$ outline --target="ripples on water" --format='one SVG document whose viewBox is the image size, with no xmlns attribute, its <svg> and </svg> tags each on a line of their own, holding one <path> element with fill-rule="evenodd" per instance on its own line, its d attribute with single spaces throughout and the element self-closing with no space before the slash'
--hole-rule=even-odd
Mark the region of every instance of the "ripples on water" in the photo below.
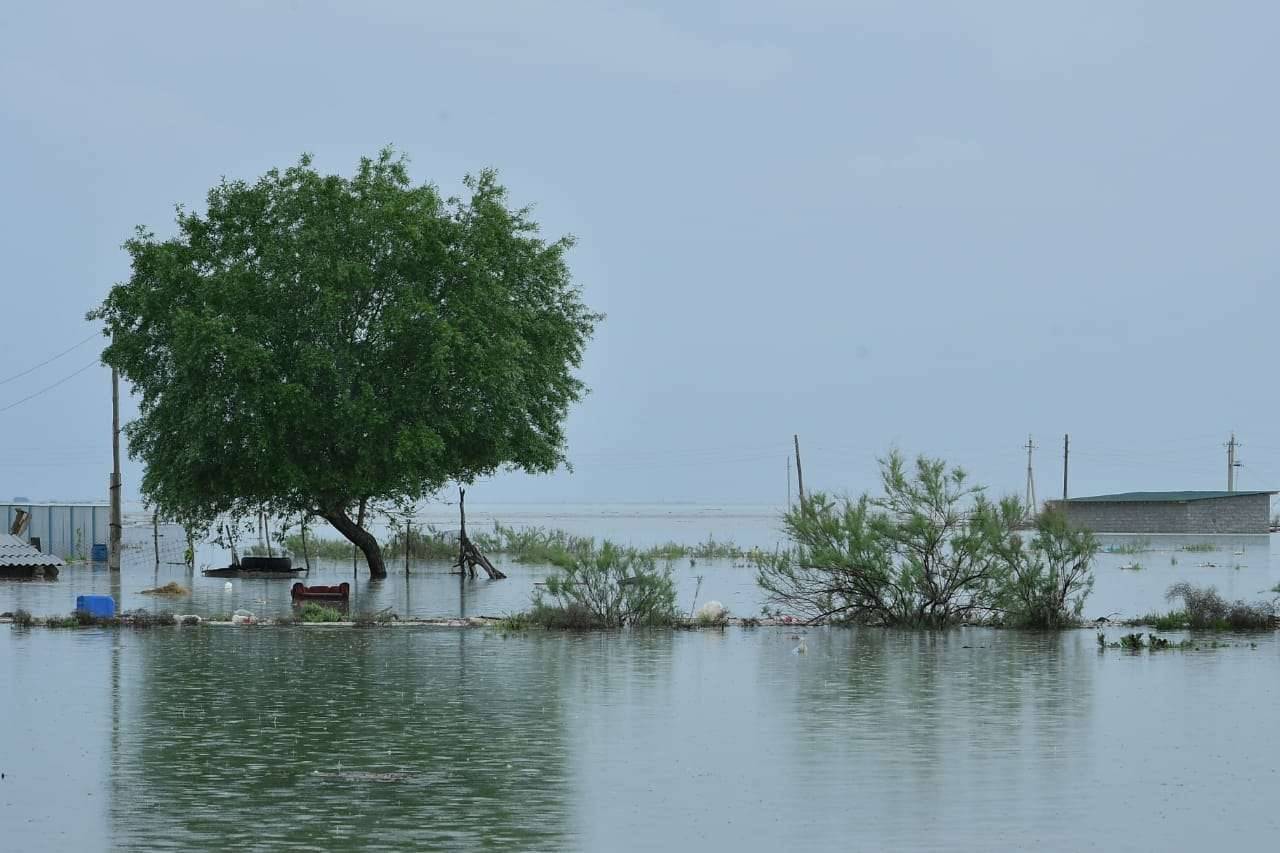
<svg viewBox="0 0 1280 853">
<path fill-rule="evenodd" d="M 4 631 L 0 639 L 0 746 L 0 817 L 7 849 L 737 849 L 1128 849 L 1267 846 L 1274 841 L 1280 751 L 1270 729 L 1280 691 L 1280 648 L 1272 635 L 1215 651 L 1130 654 L 1097 648 L 1091 631 L 1046 635 L 971 629 L 942 633 L 808 629 L 805 654 L 793 654 L 798 635 L 786 629 L 575 635 L 535 633 L 505 638 L 493 630 L 206 629 L 149 631 Z"/>
</svg>

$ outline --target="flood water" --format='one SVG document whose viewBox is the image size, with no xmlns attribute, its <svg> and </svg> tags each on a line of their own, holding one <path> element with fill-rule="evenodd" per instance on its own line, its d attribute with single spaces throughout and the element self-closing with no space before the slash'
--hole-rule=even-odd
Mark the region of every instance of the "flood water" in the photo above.
<svg viewBox="0 0 1280 853">
<path fill-rule="evenodd" d="M 189 628 L 61 631 L 2 627 L 0 648 L 0 850 L 296 849 L 747 850 L 1126 850 L 1270 847 L 1280 829 L 1280 744 L 1272 731 L 1280 690 L 1280 645 L 1275 634 L 1217 636 L 1225 647 L 1136 653 L 1098 648 L 1092 629 L 1046 634 L 974 628 L 943 632 L 769 628 L 692 632 L 528 633 L 506 636 L 496 629 Z M 1158 609 L 1169 582 L 1215 583 L 1228 597 L 1254 598 L 1279 580 L 1268 537 L 1223 537 L 1216 552 L 1186 552 L 1186 538 L 1162 537 L 1141 555 L 1103 554 L 1087 615 Z M 176 611 L 219 612 L 242 605 L 267 613 L 288 608 L 288 582 L 239 580 L 224 594 L 222 581 L 156 562 L 133 529 L 125 570 L 114 577 L 92 565 L 69 566 L 57 582 L 0 584 L 0 611 L 21 606 L 39 614 L 68 612 L 77 593 L 113 590 L 127 607 L 158 605 L 137 591 L 171 579 L 194 587 L 192 597 L 160 605 Z M 389 605 L 402 614 L 496 613 L 523 608 L 546 567 L 507 565 L 508 581 L 463 580 L 425 562 L 380 583 L 357 581 L 360 610 Z M 749 567 L 676 564 L 682 602 L 718 598 L 742 615 L 760 608 Z M 659 520 L 623 521 L 660 528 L 653 540 L 747 537 L 663 532 Z M 352 567 L 327 563 L 311 581 L 346 579 Z"/>
<path fill-rule="evenodd" d="M 1208 652 L 1099 652 L 1090 631 L 1043 635 L 969 628 L 943 633 L 826 629 L 806 631 L 803 656 L 788 629 L 570 635 L 539 632 L 506 638 L 494 630 L 204 628 L 139 631 L 6 630 L 0 640 L 0 772 L 0 825 L 11 850 L 302 849 L 774 850 L 795 849 L 1114 850 L 1267 848 L 1279 830 L 1280 746 L 1271 732 L 1280 691 L 1280 648 L 1271 636 Z"/>
</svg>

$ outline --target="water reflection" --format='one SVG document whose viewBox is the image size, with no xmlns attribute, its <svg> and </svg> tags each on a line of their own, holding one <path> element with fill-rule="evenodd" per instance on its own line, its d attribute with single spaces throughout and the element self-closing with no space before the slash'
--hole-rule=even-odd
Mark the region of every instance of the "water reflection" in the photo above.
<svg viewBox="0 0 1280 853">
<path fill-rule="evenodd" d="M 132 686 L 130 726 L 113 759 L 112 827 L 117 844 L 142 849 L 227 847 L 356 849 L 488 847 L 553 850 L 567 845 L 566 778 L 559 698 L 553 685 L 564 647 L 554 643 L 538 644 L 513 661 L 496 635 L 460 631 L 429 637 L 410 632 L 252 631 L 188 631 L 175 637 L 143 636 L 133 641 L 139 665 Z"/>
<path fill-rule="evenodd" d="M 0 771 L 0 819 L 7 849 L 689 849 L 1116 849 L 1264 847 L 1280 828 L 1272 800 L 1280 785 L 1280 747 L 1272 736 L 1270 710 L 1280 699 L 1280 646 L 1274 634 L 1220 638 L 1237 645 L 1205 652 L 1100 653 L 1089 630 L 1046 634 L 970 629 L 942 633 L 823 629 L 804 632 L 808 654 L 796 655 L 792 629 L 503 635 L 493 631 L 202 628 L 149 631 L 0 631 Z"/>
</svg>

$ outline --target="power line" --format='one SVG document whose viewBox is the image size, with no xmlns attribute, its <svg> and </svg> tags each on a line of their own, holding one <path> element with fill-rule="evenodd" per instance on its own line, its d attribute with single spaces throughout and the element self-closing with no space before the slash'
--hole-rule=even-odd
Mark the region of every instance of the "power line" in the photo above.
<svg viewBox="0 0 1280 853">
<path fill-rule="evenodd" d="M 0 413 L 5 412 L 17 406 L 43 394 L 61 385 L 99 363 L 97 358 L 72 373 L 44 388 L 14 402 L 0 409 Z"/>
<path fill-rule="evenodd" d="M 84 339 L 68 348 L 25 370 L 4 379 L 0 379 L 0 385 L 3 385 L 22 377 L 56 360 L 78 348 L 93 339 L 100 336 L 100 333 L 94 332 Z"/>
</svg>

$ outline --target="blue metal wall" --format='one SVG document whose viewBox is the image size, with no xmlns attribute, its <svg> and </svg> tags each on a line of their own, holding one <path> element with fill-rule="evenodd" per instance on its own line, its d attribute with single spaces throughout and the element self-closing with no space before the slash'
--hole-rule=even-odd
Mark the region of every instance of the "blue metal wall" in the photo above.
<svg viewBox="0 0 1280 853">
<path fill-rule="evenodd" d="M 69 561 L 89 559 L 93 544 L 104 544 L 109 541 L 109 504 L 0 504 L 0 520 L 3 524 L 3 532 L 8 532 L 19 509 L 29 512 L 32 517 L 23 535 L 24 539 L 39 537 L 43 553 L 51 553 Z"/>
</svg>

